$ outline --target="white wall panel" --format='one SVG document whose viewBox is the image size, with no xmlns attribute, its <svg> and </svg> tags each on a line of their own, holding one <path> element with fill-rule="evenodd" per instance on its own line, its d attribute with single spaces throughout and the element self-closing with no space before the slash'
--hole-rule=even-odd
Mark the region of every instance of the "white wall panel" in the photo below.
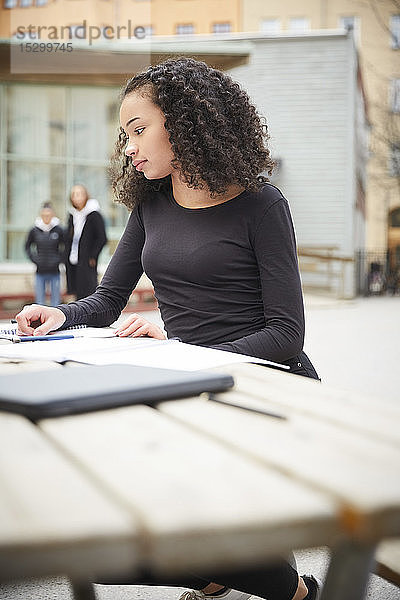
<svg viewBox="0 0 400 600">
<path fill-rule="evenodd" d="M 254 50 L 249 64 L 231 70 L 230 74 L 245 87 L 262 114 L 266 116 L 271 136 L 270 145 L 274 156 L 284 160 L 277 183 L 290 202 L 295 223 L 299 245 L 338 245 L 342 252 L 350 252 L 352 244 L 348 237 L 348 219 L 352 220 L 352 212 L 354 204 L 354 191 L 349 183 L 354 174 L 348 172 L 353 160 L 353 144 L 349 144 L 349 136 L 353 135 L 354 124 L 350 108 L 354 91 L 351 81 L 353 75 L 354 50 L 350 40 L 344 36 L 268 39 L 253 40 Z"/>
</svg>

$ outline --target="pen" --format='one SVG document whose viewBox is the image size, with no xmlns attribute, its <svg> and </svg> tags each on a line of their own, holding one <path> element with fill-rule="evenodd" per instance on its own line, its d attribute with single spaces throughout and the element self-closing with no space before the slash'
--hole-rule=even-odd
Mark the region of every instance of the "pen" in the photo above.
<svg viewBox="0 0 400 600">
<path fill-rule="evenodd" d="M 75 336 L 71 334 L 65 335 L 51 335 L 39 336 L 41 335 L 33 336 L 13 336 L 12 339 L 13 342 L 16 343 L 28 341 L 45 341 L 58 340 L 73 339 Z"/>
<path fill-rule="evenodd" d="M 250 407 L 244 405 L 231 402 L 225 401 L 215 397 L 211 392 L 209 395 L 209 400 L 231 407 L 238 408 L 247 411 L 267 416 L 274 418 L 283 420 L 287 420 L 287 417 L 284 415 L 272 412 L 262 409 L 258 409 Z"/>
</svg>

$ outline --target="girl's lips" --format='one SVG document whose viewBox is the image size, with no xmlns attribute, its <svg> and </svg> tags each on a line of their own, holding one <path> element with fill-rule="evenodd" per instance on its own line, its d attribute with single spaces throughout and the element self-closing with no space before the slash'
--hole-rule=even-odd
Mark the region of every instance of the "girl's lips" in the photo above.
<svg viewBox="0 0 400 600">
<path fill-rule="evenodd" d="M 136 170 L 138 171 L 142 171 L 142 169 L 143 165 L 148 161 L 144 160 L 142 161 L 140 161 L 136 164 L 135 165 Z"/>
</svg>

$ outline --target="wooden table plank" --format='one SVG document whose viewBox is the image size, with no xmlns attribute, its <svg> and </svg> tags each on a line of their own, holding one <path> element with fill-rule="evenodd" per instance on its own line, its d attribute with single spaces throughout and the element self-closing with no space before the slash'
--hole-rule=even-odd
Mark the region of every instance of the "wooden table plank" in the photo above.
<svg viewBox="0 0 400 600">
<path fill-rule="evenodd" d="M 201 434 L 148 407 L 138 406 L 58 419 L 41 421 L 40 427 L 100 481 L 104 483 L 135 515 L 139 514 L 148 532 L 147 559 L 156 571 L 173 574 L 187 570 L 251 565 L 295 547 L 311 546 L 326 543 L 335 536 L 337 507 L 327 495 L 293 481 L 285 475 L 261 466 Z"/>
<path fill-rule="evenodd" d="M 348 547 L 366 573 L 366 560 L 360 555 L 382 537 L 400 533 L 400 437 L 398 429 L 400 410 L 395 405 L 333 390 L 315 382 L 252 365 L 238 365 L 216 369 L 233 373 L 236 380 L 236 390 L 220 396 L 223 400 L 283 414 L 287 420 L 279 420 L 197 399 L 163 403 L 158 411 L 145 407 L 132 407 L 42 422 L 39 429 L 17 416 L 0 414 L 0 578 L 65 573 L 77 581 L 108 575 L 122 575 L 144 566 L 172 575 L 189 570 L 255 565 L 292 548 L 339 542 L 338 550 Z M 354 584 L 354 571 L 347 567 L 348 580 Z M 342 581 L 346 569 L 336 560 Z"/>
<path fill-rule="evenodd" d="M 14 577 L 59 574 L 67 574 L 75 579 L 92 577 L 100 573 L 119 574 L 133 569 L 138 560 L 138 526 L 132 517 L 105 493 L 97 488 L 84 473 L 59 453 L 52 443 L 29 421 L 19 416 L 0 412 L 0 579 L 10 579 Z"/>
<path fill-rule="evenodd" d="M 386 401 L 382 398 L 376 399 L 372 397 L 365 398 L 358 393 L 335 389 L 313 380 L 298 376 L 282 376 L 281 372 L 256 365 L 246 364 L 231 365 L 228 369 L 219 368 L 215 370 L 231 373 L 235 378 L 236 390 L 246 396 L 249 400 L 253 397 L 299 412 L 310 415 L 314 418 L 334 423 L 345 429 L 358 430 L 364 434 L 368 433 L 384 442 L 400 446 L 400 429 L 398 425 L 400 418 L 400 408 L 392 402 Z"/>
<path fill-rule="evenodd" d="M 303 397 L 302 406 L 296 409 L 274 396 L 274 402 L 261 400 L 267 386 L 265 382 L 258 389 L 259 398 L 255 397 L 256 389 L 248 402 L 251 407 L 270 408 L 286 416 L 287 420 L 280 420 L 199 399 L 162 403 L 161 411 L 192 426 L 194 430 L 206 433 L 241 452 L 259 460 L 265 465 L 308 485 L 332 495 L 341 504 L 343 525 L 357 535 L 382 537 L 400 532 L 400 448 L 383 440 L 379 435 L 373 436 L 368 425 L 363 434 L 361 426 L 345 428 L 329 419 L 325 422 L 320 414 L 314 416 L 312 411 L 307 411 L 307 400 Z M 223 395 L 224 401 L 246 402 L 246 395 L 235 392 L 229 392 Z"/>
</svg>

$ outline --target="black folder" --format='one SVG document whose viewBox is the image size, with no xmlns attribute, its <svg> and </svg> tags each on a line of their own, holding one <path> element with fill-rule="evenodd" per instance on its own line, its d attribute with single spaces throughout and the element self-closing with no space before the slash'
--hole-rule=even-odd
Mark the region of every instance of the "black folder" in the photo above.
<svg viewBox="0 0 400 600">
<path fill-rule="evenodd" d="M 155 405 L 162 401 L 198 395 L 203 392 L 222 392 L 234 386 L 234 380 L 230 375 L 200 371 L 184 371 L 128 365 L 119 365 L 68 367 L 0 376 L 0 410 L 21 414 L 35 421 L 43 418 L 60 416 L 137 404 Z"/>
</svg>

